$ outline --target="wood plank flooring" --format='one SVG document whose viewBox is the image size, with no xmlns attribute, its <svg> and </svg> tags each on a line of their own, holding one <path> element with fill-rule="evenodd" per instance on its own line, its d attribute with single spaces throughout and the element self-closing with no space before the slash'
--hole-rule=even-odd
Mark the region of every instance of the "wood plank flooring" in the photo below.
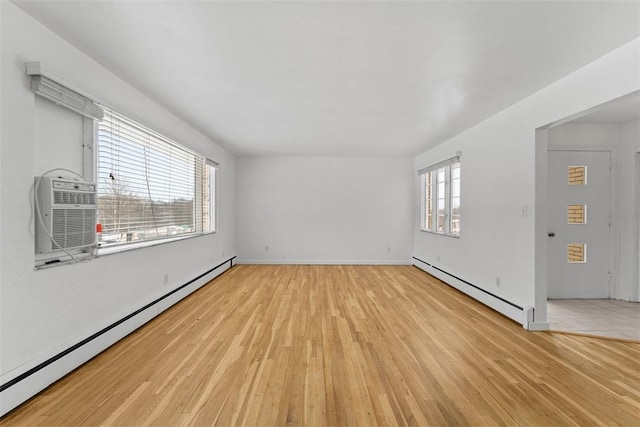
<svg viewBox="0 0 640 427">
<path fill-rule="evenodd" d="M 234 268 L 0 420 L 1 426 L 209 426 L 213 425 L 282 426 L 410 425 L 427 426 L 533 426 L 640 425 L 640 344 L 550 333 L 532 333 L 411 266 L 238 266 Z"/>
</svg>

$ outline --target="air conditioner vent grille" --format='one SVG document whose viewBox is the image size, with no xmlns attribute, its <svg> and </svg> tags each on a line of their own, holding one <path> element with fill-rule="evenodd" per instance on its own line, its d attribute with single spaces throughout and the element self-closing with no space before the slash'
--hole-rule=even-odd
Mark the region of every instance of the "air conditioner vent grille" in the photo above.
<svg viewBox="0 0 640 427">
<path fill-rule="evenodd" d="M 96 205 L 96 197 L 95 193 L 80 192 L 66 191 L 54 191 L 54 204 L 71 205 Z"/>
<path fill-rule="evenodd" d="M 62 248 L 67 249 L 82 247 L 95 244 L 95 225 L 96 221 L 94 209 L 52 209 L 52 235 L 55 240 Z M 51 242 L 51 250 L 57 250 L 58 246 Z"/>
<path fill-rule="evenodd" d="M 96 233 L 97 205 L 96 184 L 79 180 L 44 176 L 35 178 L 39 217 L 35 220 L 35 254 L 57 253 L 61 250 L 79 249 L 96 245 Z"/>
</svg>

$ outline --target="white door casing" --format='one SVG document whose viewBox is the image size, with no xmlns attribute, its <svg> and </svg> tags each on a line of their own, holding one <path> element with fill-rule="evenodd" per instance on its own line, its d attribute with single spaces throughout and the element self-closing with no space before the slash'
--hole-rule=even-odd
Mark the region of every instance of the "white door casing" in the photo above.
<svg viewBox="0 0 640 427">
<path fill-rule="evenodd" d="M 611 151 L 548 151 L 548 298 L 585 298 L 609 298 L 611 293 L 612 242 L 611 231 Z M 584 169 L 586 184 L 575 183 L 569 184 L 569 171 L 576 173 Z M 584 223 L 569 223 L 570 212 L 574 222 L 580 222 L 584 216 Z"/>
<path fill-rule="evenodd" d="M 636 212 L 635 221 L 636 226 L 635 235 L 636 233 L 635 255 L 636 269 L 635 286 L 632 286 L 631 301 L 640 302 L 640 148 L 635 154 L 635 174 L 636 196 L 636 207 L 635 205 Z"/>
</svg>

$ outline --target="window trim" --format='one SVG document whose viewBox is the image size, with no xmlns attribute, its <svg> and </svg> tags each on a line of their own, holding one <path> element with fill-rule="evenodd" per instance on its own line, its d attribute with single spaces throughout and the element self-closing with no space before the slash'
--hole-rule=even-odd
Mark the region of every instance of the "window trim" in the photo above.
<svg viewBox="0 0 640 427">
<path fill-rule="evenodd" d="M 215 228 L 211 230 L 182 234 L 184 235 L 134 242 L 126 242 L 116 245 L 101 247 L 96 241 L 95 253 L 96 257 L 161 245 L 204 236 L 216 234 L 218 230 L 218 181 L 220 164 L 219 163 L 183 144 L 177 142 L 172 138 L 167 136 L 153 127 L 126 112 L 106 104 L 95 102 L 98 106 L 124 116 L 163 138 L 196 155 L 203 158 L 205 171 L 210 166 L 215 169 L 215 190 L 213 204 L 215 214 L 214 223 Z M 83 147 L 84 151 L 83 168 L 86 176 L 90 175 L 92 180 L 98 185 L 98 142 L 99 120 L 86 117 L 83 123 L 84 128 L 83 135 Z"/>
<path fill-rule="evenodd" d="M 452 232 L 453 177 L 452 170 L 452 166 L 456 164 L 460 164 L 459 168 L 461 172 L 461 152 L 457 152 L 455 156 L 421 169 L 417 171 L 420 178 L 420 231 L 445 236 L 456 238 L 460 238 L 460 232 L 456 233 Z M 440 197 L 439 184 L 441 183 L 438 177 L 440 169 L 444 169 L 444 226 L 441 232 L 438 229 L 438 215 L 437 204 Z M 427 207 L 427 176 L 429 173 L 431 177 L 431 206 Z M 429 213 L 431 217 L 431 228 L 427 224 Z"/>
<path fill-rule="evenodd" d="M 204 235 L 209 234 L 215 234 L 218 229 L 218 198 L 219 164 L 210 159 L 205 157 L 205 170 L 211 167 L 214 171 L 214 175 L 215 177 L 213 190 L 214 194 L 212 199 L 214 207 L 213 211 L 214 215 L 213 220 L 213 225 L 209 219 L 209 223 L 210 229 L 206 232 L 201 233 Z M 211 186 L 209 190 L 211 193 Z"/>
<path fill-rule="evenodd" d="M 168 244 L 180 241 L 192 239 L 214 234 L 216 232 L 206 232 L 204 233 L 193 233 L 176 236 L 164 239 L 157 239 L 138 242 L 125 242 L 120 245 L 103 247 L 97 247 L 96 251 L 96 256 L 101 256 L 110 255 L 118 253 L 150 247 Z"/>
</svg>

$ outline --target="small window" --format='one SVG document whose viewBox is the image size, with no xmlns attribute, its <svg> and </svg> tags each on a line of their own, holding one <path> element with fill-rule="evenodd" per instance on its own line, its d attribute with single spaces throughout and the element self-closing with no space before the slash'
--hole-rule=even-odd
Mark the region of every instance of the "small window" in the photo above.
<svg viewBox="0 0 640 427">
<path fill-rule="evenodd" d="M 445 168 L 439 168 L 436 173 L 437 185 L 437 206 L 436 213 L 437 219 L 436 228 L 436 232 L 443 233 L 445 232 L 446 215 L 446 194 L 445 187 L 446 183 L 445 172 Z"/>
<path fill-rule="evenodd" d="M 100 248 L 155 241 L 168 240 L 211 232 L 216 230 L 216 180 L 217 164 L 131 119 L 121 114 L 105 108 L 105 117 L 97 125 L 97 172 L 99 243 Z"/>
<path fill-rule="evenodd" d="M 582 186 L 587 185 L 587 166 L 568 166 L 568 185 L 575 186 Z"/>
<path fill-rule="evenodd" d="M 567 246 L 567 263 L 586 263 L 586 255 L 587 245 L 584 243 L 569 243 Z"/>
<path fill-rule="evenodd" d="M 424 175 L 425 185 L 424 184 L 425 189 L 426 199 L 424 205 L 423 210 L 425 217 L 425 221 L 423 229 L 431 230 L 433 227 L 433 210 L 431 209 L 433 202 L 433 181 L 431 172 Z"/>
<path fill-rule="evenodd" d="M 451 165 L 451 193 L 450 226 L 450 233 L 453 235 L 460 235 L 460 162 L 457 162 Z"/>
<path fill-rule="evenodd" d="M 421 177 L 421 230 L 453 236 L 460 236 L 460 217 L 461 195 L 460 186 L 461 166 L 460 157 L 456 157 L 418 171 Z"/>
<path fill-rule="evenodd" d="M 567 220 L 568 224 L 586 224 L 586 219 L 587 205 L 568 205 L 567 210 Z"/>
</svg>

